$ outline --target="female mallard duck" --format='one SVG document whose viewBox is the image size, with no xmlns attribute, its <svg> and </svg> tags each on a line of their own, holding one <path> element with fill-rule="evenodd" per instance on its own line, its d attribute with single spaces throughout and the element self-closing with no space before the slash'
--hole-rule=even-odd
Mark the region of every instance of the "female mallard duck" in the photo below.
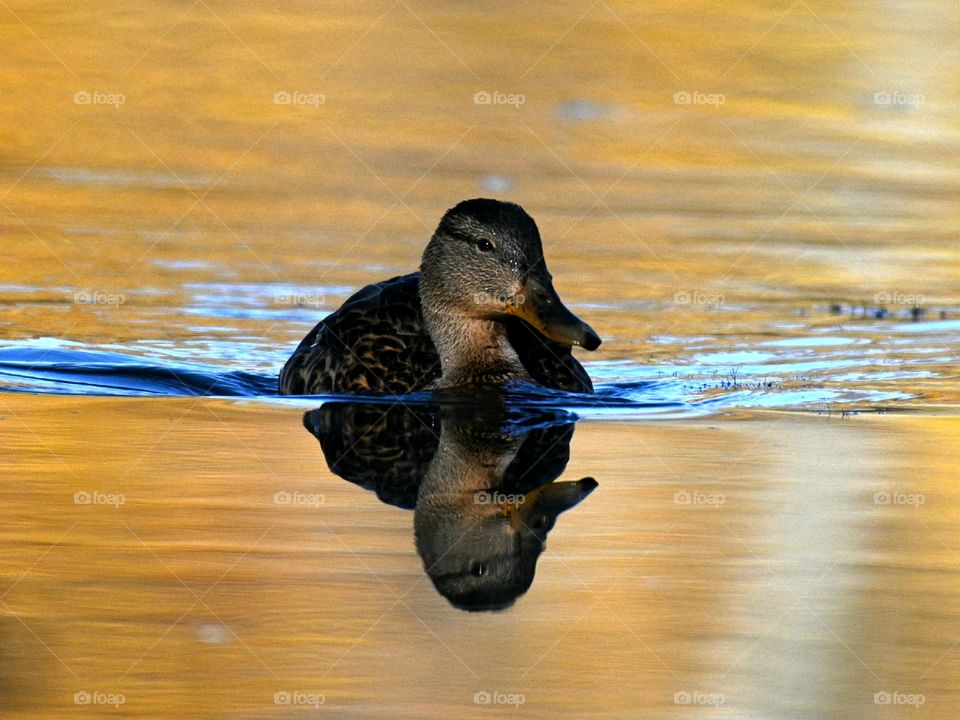
<svg viewBox="0 0 960 720">
<path fill-rule="evenodd" d="M 364 287 L 320 323 L 305 337 L 279 374 L 279 393 L 296 395 L 349 392 L 401 394 L 417 390 L 500 384 L 513 380 L 533 382 L 546 387 L 592 393 L 590 378 L 570 350 L 575 345 L 594 351 L 602 342 L 597 334 L 564 306 L 553 286 L 545 263 L 538 229 L 532 218 L 516 204 L 484 199 L 463 201 L 445 213 L 423 254 L 421 271 Z"/>
</svg>

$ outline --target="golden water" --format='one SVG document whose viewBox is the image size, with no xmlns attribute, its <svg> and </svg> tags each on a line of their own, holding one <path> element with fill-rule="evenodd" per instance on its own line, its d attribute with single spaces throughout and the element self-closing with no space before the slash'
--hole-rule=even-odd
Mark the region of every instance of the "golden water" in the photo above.
<svg viewBox="0 0 960 720">
<path fill-rule="evenodd" d="M 557 521 L 531 590 L 505 613 L 468 614 L 453 609 L 432 588 L 413 549 L 411 515 L 332 475 L 300 421 L 305 406 L 259 401 L 1 395 L 0 710 L 4 717 L 520 717 L 953 718 L 960 707 L 958 428 L 958 275 L 960 9 L 945 2 L 700 2 L 560 4 L 295 3 L 274 7 L 203 1 L 126 4 L 0 3 L 0 238 L 0 339 L 6 346 L 68 342 L 140 356 L 273 373 L 309 326 L 361 284 L 411 270 L 442 211 L 464 197 L 494 195 L 518 201 L 537 219 L 558 291 L 606 340 L 587 368 L 604 383 L 680 374 L 711 386 L 687 400 L 724 394 L 710 379 L 746 364 L 750 378 L 776 377 L 777 391 L 751 395 L 706 418 L 580 422 L 564 479 L 596 476 L 599 489 Z M 277 506 L 278 490 L 323 494 L 321 506 Z M 910 411 L 852 416 L 809 411 L 845 404 Z M 484 691 L 524 696 L 519 708 L 473 702 Z M 323 695 L 319 709 L 274 701 L 283 692 Z M 83 492 L 117 496 L 118 505 L 74 503 Z M 859 305 L 890 310 L 888 318 L 850 317 Z M 741 405 L 787 406 L 807 412 L 741 409 Z M 514 102 L 477 105 L 483 91 Z M 684 505 L 682 493 L 723 502 Z M 75 693 L 99 693 L 92 704 L 77 704 Z M 905 317 L 915 305 L 927 313 L 917 324 Z"/>
</svg>

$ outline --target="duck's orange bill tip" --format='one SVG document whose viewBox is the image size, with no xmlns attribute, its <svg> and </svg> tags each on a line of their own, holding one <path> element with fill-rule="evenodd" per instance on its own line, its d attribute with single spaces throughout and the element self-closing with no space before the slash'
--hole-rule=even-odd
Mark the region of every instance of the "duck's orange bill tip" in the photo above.
<svg viewBox="0 0 960 720">
<path fill-rule="evenodd" d="M 593 329 L 570 311 L 562 302 L 549 279 L 544 281 L 536 278 L 530 278 L 524 283 L 522 292 L 515 302 L 509 303 L 506 308 L 507 313 L 521 318 L 550 340 L 570 346 L 579 346 L 591 351 L 600 346 L 602 340 Z"/>
</svg>

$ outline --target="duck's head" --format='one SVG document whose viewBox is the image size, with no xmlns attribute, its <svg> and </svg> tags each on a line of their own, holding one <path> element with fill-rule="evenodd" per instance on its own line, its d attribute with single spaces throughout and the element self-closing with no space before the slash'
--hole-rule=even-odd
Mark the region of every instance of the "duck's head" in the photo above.
<svg viewBox="0 0 960 720">
<path fill-rule="evenodd" d="M 539 231 L 533 219 L 519 205 L 488 199 L 471 199 L 460 203 L 446 212 L 424 253 L 421 266 L 420 293 L 426 317 L 440 315 L 459 320 L 496 320 L 511 316 L 520 317 L 549 339 L 562 344 L 595 350 L 602 342 L 594 330 L 565 307 L 554 287 L 544 259 Z"/>
</svg>

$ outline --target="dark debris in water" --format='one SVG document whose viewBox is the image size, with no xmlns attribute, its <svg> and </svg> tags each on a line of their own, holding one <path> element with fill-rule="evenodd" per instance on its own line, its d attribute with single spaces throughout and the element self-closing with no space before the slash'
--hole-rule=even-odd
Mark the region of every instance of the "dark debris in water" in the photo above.
<svg viewBox="0 0 960 720">
<path fill-rule="evenodd" d="M 950 315 L 947 309 L 930 310 L 920 304 L 908 305 L 899 309 L 892 309 L 883 304 L 874 305 L 831 303 L 828 308 L 830 314 L 836 316 L 844 316 L 852 318 L 884 320 L 882 319 L 909 319 L 916 322 L 926 319 L 928 314 L 933 315 L 942 320 L 949 319 Z"/>
<path fill-rule="evenodd" d="M 718 390 L 725 391 L 776 391 L 783 388 L 783 382 L 766 378 L 753 378 L 749 379 L 740 377 L 740 368 L 734 368 L 721 375 L 720 371 L 713 372 L 714 380 L 702 382 L 688 386 L 696 392 L 701 393 Z"/>
</svg>

